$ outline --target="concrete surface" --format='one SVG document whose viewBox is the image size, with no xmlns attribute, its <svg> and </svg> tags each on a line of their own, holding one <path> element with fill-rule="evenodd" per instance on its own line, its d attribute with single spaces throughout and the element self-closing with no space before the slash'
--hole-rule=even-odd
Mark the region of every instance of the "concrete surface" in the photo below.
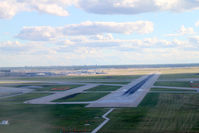
<svg viewBox="0 0 199 133">
<path fill-rule="evenodd" d="M 132 82 L 127 85 L 122 87 L 116 91 L 115 91 L 108 95 L 88 105 L 87 107 L 137 107 L 142 100 L 145 96 L 150 90 L 150 89 L 159 77 L 159 74 L 155 74 L 146 82 L 134 93 L 130 95 L 123 95 L 124 93 L 125 92 L 140 82 L 141 82 L 145 79 L 146 79 L 148 75 L 144 76 L 141 77 L 137 79 L 132 81 Z"/>
</svg>

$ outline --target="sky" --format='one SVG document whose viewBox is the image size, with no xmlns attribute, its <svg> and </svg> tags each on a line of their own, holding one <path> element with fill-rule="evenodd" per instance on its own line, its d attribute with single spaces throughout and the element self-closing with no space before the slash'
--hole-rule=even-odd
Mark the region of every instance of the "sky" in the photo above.
<svg viewBox="0 0 199 133">
<path fill-rule="evenodd" d="M 83 65 L 109 65 L 142 64 L 165 64 L 188 63 L 199 63 L 199 0 L 0 0 L 0 67 L 33 66 L 60 66 Z"/>
</svg>

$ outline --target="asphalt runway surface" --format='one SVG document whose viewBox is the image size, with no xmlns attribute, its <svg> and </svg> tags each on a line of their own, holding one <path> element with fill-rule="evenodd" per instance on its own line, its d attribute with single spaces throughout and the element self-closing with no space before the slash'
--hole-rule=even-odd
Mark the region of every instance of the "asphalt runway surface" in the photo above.
<svg viewBox="0 0 199 133">
<path fill-rule="evenodd" d="M 88 105 L 87 107 L 137 107 L 142 100 L 145 96 L 150 90 L 150 89 L 157 80 L 159 78 L 159 74 L 152 74 L 154 75 L 149 75 L 143 76 L 133 81 L 127 85 L 120 88 L 119 90 L 115 91 L 108 95 Z"/>
</svg>

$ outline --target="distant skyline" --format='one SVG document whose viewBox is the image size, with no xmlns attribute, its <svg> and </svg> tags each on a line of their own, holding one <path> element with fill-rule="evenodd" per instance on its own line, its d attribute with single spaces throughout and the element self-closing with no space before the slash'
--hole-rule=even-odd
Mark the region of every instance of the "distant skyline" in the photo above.
<svg viewBox="0 0 199 133">
<path fill-rule="evenodd" d="M 199 63 L 199 0 L 174 0 L 170 1 L 166 0 L 82 0 L 0 0 L 0 67 L 31 66 L 61 66 L 84 65 L 109 65 L 142 64 L 160 64 Z"/>
</svg>

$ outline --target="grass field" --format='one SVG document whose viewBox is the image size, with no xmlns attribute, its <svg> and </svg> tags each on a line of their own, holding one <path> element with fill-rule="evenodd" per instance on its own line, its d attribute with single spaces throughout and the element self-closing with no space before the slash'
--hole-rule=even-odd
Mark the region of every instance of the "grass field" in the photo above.
<svg viewBox="0 0 199 133">
<path fill-rule="evenodd" d="M 11 84 L 22 83 L 26 83 L 28 82 L 18 81 L 8 81 L 10 80 L 6 81 L 7 80 L 3 81 L 0 81 L 0 84 Z M 30 81 L 30 83 L 31 83 L 31 82 Z"/>
<path fill-rule="evenodd" d="M 47 85 L 49 84 L 41 85 L 36 85 L 38 84 L 32 86 L 38 86 L 42 88 L 39 88 L 35 87 L 34 89 L 37 91 L 54 91 L 51 89 L 56 88 L 60 89 L 59 88 L 61 89 L 62 88 L 67 88 L 71 89 L 76 88 L 81 86 L 83 85 Z M 15 87 L 27 87 L 32 85 L 18 85 Z"/>
<path fill-rule="evenodd" d="M 153 85 L 158 86 L 165 86 L 178 87 L 191 87 L 191 86 L 190 82 L 183 82 L 169 81 L 159 81 L 157 82 Z"/>
<path fill-rule="evenodd" d="M 89 83 L 93 83 L 106 84 L 124 84 L 124 85 L 129 83 L 131 82 L 86 82 Z"/>
<path fill-rule="evenodd" d="M 19 92 L 1 92 L 0 94 L 0 98 L 3 97 L 14 95 L 22 94 Z"/>
<path fill-rule="evenodd" d="M 2 99 L 0 99 L 0 103 L 3 102 L 14 102 L 21 103 L 27 100 L 31 100 L 32 99 L 41 97 L 46 96 L 51 94 L 47 93 L 26 93 L 28 94 L 17 95 L 19 96 L 10 97 Z"/>
<path fill-rule="evenodd" d="M 74 88 L 82 85 L 58 85 L 42 83 L 20 83 L 23 85 L 17 85 L 18 87 L 31 86 L 41 86 L 44 88 L 37 88 L 38 93 L 31 93 L 3 99 L 0 99 L 0 121 L 8 119 L 10 124 L 6 126 L 0 125 L 0 133 L 60 133 L 60 129 L 62 129 L 83 132 L 83 131 L 90 132 L 100 124 L 100 123 L 105 120 L 100 117 L 109 110 L 106 108 L 85 108 L 85 105 L 61 105 L 57 104 L 53 105 L 35 105 L 23 104 L 24 101 L 49 95 L 51 93 L 42 93 L 38 91 L 48 91 L 53 88 L 66 87 Z M 101 129 L 99 133 L 199 133 L 199 94 L 185 94 L 181 93 L 175 94 L 171 91 L 184 91 L 184 90 L 153 88 L 150 90 L 159 91 L 169 91 L 172 93 L 149 93 L 137 108 L 117 108 L 109 115 L 110 121 Z M 133 75 L 115 76 L 111 75 L 103 76 L 79 76 L 57 77 L 28 78 L 23 80 L 63 81 L 78 81 L 85 80 L 98 83 L 98 79 L 102 81 L 101 83 L 121 83 L 125 84 L 141 75 L 158 69 L 133 70 L 129 69 L 128 72 L 135 74 Z M 86 90 L 90 93 L 81 93 L 56 100 L 56 102 L 90 101 L 96 100 L 108 94 L 103 92 L 98 93 L 93 91 L 114 91 L 120 88 L 120 86 L 108 86 L 102 85 Z M 199 77 L 196 73 L 199 69 L 191 69 L 182 68 L 178 69 L 159 69 L 162 73 L 160 79 L 194 78 L 199 78 Z M 158 81 L 155 85 L 162 86 L 191 87 L 190 86 L 189 82 L 165 82 Z M 110 82 L 103 82 L 103 80 L 110 80 Z"/>
<path fill-rule="evenodd" d="M 128 133 L 199 133 L 199 109 L 198 111 L 199 105 L 199 94 L 153 94 L 149 93 L 142 102 L 138 108 L 131 108 L 117 109 L 108 116 L 111 120 L 100 132 L 110 132 L 119 133 L 123 132 Z"/>
<path fill-rule="evenodd" d="M 44 81 L 67 81 L 74 80 L 72 81 L 77 80 L 89 80 L 87 81 L 94 80 L 101 80 L 99 79 L 108 80 L 120 80 L 120 79 L 124 80 L 128 79 L 127 80 L 131 79 L 129 80 L 135 79 L 141 76 L 139 75 L 95 75 L 91 76 L 70 76 L 54 77 L 42 77 L 26 78 L 16 78 L 19 80 L 27 80 L 25 81 L 29 80 Z"/>
<path fill-rule="evenodd" d="M 88 90 L 86 91 L 114 91 L 120 88 L 120 86 L 111 86 L 102 85 L 95 87 Z"/>
<path fill-rule="evenodd" d="M 199 74 L 197 73 L 185 73 L 181 72 L 183 73 L 173 74 L 162 74 L 159 79 L 161 80 L 170 79 L 176 79 L 189 78 L 199 78 Z"/>
<path fill-rule="evenodd" d="M 151 88 L 151 91 L 177 91 L 181 92 L 181 91 L 194 92 L 198 92 L 195 90 L 189 90 L 181 89 L 177 89 L 163 88 Z"/>
<path fill-rule="evenodd" d="M 100 116 L 105 113 L 108 109 L 96 109 L 92 108 L 92 109 L 83 107 L 86 105 L 33 105 L 23 104 L 24 101 L 36 98 L 45 96 L 50 94 L 36 93 L 27 93 L 29 94 L 25 94 L 8 98 L 0 99 L 0 121 L 5 120 L 9 120 L 9 125 L 4 126 L 0 124 L 0 133 L 55 133 L 59 133 L 61 129 L 65 129 L 65 131 L 84 131 L 89 132 L 92 130 L 104 120 Z M 89 124 L 90 125 L 85 125 L 85 124 Z"/>
<path fill-rule="evenodd" d="M 35 105 L 13 104 L 4 104 L 0 103 L 1 108 L 0 109 L 0 120 L 9 120 L 10 125 L 6 126 L 1 126 L 0 124 L 0 132 L 3 133 L 60 133 L 60 129 L 64 128 L 67 132 L 69 130 L 84 131 L 89 132 L 99 125 L 103 120 L 101 117 L 102 113 L 103 115 L 107 109 L 93 108 L 86 108 L 85 109 L 83 105 Z M 91 124 L 87 126 L 85 124 Z"/>
<path fill-rule="evenodd" d="M 7 83 L 0 83 L 0 86 L 5 86 L 18 87 L 31 86 L 36 86 L 49 85 L 47 84 L 52 85 L 54 85 L 49 83 L 34 82 L 30 82 L 26 81 L 28 82 L 23 81 L 25 82 L 17 81 L 10 81 L 10 84 L 9 82 Z"/>
<path fill-rule="evenodd" d="M 76 94 L 62 98 L 54 101 L 55 102 L 71 102 L 86 101 L 94 101 L 100 98 L 105 96 L 106 95 L 110 93 L 78 93 L 80 94 Z"/>
</svg>

